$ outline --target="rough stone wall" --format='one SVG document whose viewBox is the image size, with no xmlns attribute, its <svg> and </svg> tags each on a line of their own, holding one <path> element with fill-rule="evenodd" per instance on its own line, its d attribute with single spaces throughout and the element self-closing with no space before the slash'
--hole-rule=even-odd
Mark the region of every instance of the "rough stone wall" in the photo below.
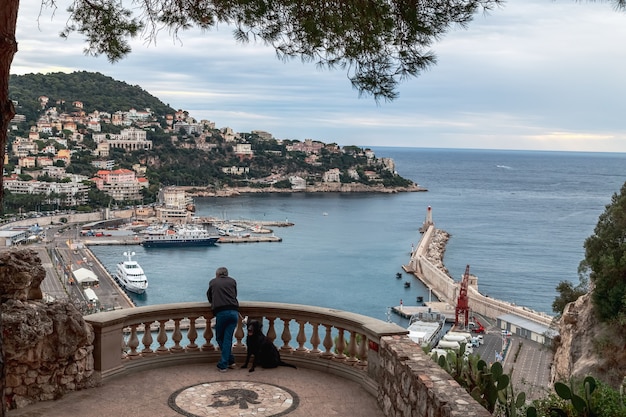
<svg viewBox="0 0 626 417">
<path fill-rule="evenodd" d="M 385 416 L 390 417 L 486 417 L 492 416 L 489 412 L 470 397 L 468 393 L 414 343 L 407 336 L 388 336 L 382 338 L 379 348 L 381 371 L 379 382 L 378 402 Z"/>
<path fill-rule="evenodd" d="M 55 399 L 67 392 L 98 385 L 94 372 L 93 353 L 94 332 L 90 325 L 85 322 L 80 312 L 70 303 L 60 302 L 44 303 L 39 286 L 45 276 L 45 272 L 36 253 L 30 250 L 13 250 L 0 254 L 0 291 L 2 322 L 2 341 L 4 350 L 5 380 L 4 402 L 10 408 L 19 408 L 35 402 Z"/>
</svg>

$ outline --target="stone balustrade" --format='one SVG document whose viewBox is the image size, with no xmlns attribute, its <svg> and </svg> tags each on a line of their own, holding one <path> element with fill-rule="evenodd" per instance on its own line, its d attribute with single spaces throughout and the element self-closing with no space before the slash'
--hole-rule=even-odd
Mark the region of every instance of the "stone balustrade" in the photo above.
<svg viewBox="0 0 626 417">
<path fill-rule="evenodd" d="M 407 334 L 406 330 L 392 323 L 349 312 L 311 306 L 260 302 L 242 302 L 240 306 L 240 316 L 264 320 L 264 332 L 278 347 L 284 360 L 296 365 L 336 373 L 359 382 L 376 396 L 377 350 L 381 336 Z M 94 314 L 85 316 L 85 320 L 93 326 L 96 337 L 94 343 L 94 367 L 103 380 L 123 372 L 142 367 L 162 366 L 166 362 L 172 364 L 194 361 L 203 362 L 218 361 L 219 351 L 212 327 L 205 324 L 213 318 L 208 303 L 178 303 L 174 304 L 141 307 Z M 240 319 L 235 333 L 233 351 L 239 362 L 243 360 L 246 351 L 244 330 Z"/>
<path fill-rule="evenodd" d="M 271 338 L 280 350 L 282 359 L 297 366 L 327 372 L 358 383 L 376 399 L 387 417 L 416 417 L 489 416 L 488 412 L 477 403 L 442 369 L 408 338 L 406 330 L 395 324 L 346 311 L 302 305 L 261 302 L 241 302 L 240 309 L 241 316 L 263 320 L 265 333 Z M 105 312 L 85 316 L 85 320 L 93 326 L 95 336 L 93 353 L 95 370 L 104 381 L 114 376 L 129 375 L 136 370 L 187 363 L 217 362 L 220 355 L 210 323 L 213 317 L 208 304 L 199 302 L 149 306 Z M 243 360 L 246 351 L 243 325 L 240 318 L 235 334 L 233 351 L 239 363 Z"/>
</svg>

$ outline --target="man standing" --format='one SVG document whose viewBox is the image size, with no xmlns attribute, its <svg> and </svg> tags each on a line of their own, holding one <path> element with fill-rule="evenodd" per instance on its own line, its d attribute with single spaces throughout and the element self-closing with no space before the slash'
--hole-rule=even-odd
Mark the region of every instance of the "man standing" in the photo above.
<svg viewBox="0 0 626 417">
<path fill-rule="evenodd" d="M 236 280 L 229 276 L 227 268 L 221 267 L 216 270 L 215 278 L 210 281 L 207 296 L 208 300 L 211 304 L 212 311 L 216 319 L 215 331 L 216 335 L 216 339 L 221 351 L 221 358 L 217 365 L 220 372 L 226 372 L 228 368 L 234 369 L 235 359 L 232 353 L 232 343 L 233 335 L 237 325 L 239 316 L 239 304 L 237 298 L 237 285 Z"/>
</svg>

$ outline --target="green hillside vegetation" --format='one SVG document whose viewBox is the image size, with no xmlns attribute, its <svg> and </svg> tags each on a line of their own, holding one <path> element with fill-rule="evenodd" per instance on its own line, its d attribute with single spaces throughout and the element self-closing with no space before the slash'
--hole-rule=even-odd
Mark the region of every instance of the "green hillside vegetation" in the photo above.
<svg viewBox="0 0 626 417">
<path fill-rule="evenodd" d="M 160 187 L 169 185 L 205 187 L 217 190 L 225 186 L 264 188 L 271 186 L 266 179 L 272 175 L 274 187 L 291 188 L 289 177 L 296 176 L 303 178 L 308 185 L 320 184 L 325 171 L 339 169 L 341 183 L 356 183 L 366 185 L 382 185 L 386 187 L 407 187 L 416 185 L 394 172 L 379 159 L 368 157 L 364 149 L 356 146 L 347 146 L 341 149 L 336 145 L 314 141 L 319 149 L 313 160 L 308 160 L 309 155 L 304 151 L 288 150 L 288 146 L 301 143 L 296 140 L 264 138 L 252 133 L 239 133 L 240 139 L 228 142 L 222 132 L 206 124 L 201 126 L 202 132 L 173 128 L 166 123 L 165 115 L 173 115 L 178 112 L 137 86 L 131 86 L 98 73 L 77 72 L 73 73 L 33 74 L 11 77 L 11 99 L 17 102 L 16 114 L 25 115 L 25 121 L 13 123 L 9 133 L 9 159 L 5 170 L 10 174 L 20 159 L 11 153 L 11 146 L 17 137 L 28 138 L 30 129 L 42 115 L 75 114 L 78 109 L 72 106 L 75 101 L 82 101 L 84 114 L 90 114 L 96 110 L 111 114 L 133 108 L 139 111 L 149 108 L 155 119 L 134 127 L 144 128 L 148 140 L 152 141 L 152 150 L 140 149 L 127 152 L 118 148 L 111 148 L 107 158 L 95 156 L 92 152 L 97 146 L 90 129 L 79 121 L 77 128 L 83 135 L 77 138 L 68 130 L 58 131 L 55 126 L 50 133 L 41 133 L 37 144 L 40 150 L 51 144 L 57 151 L 63 147 L 56 138 L 67 139 L 67 148 L 73 150 L 71 161 L 65 168 L 66 173 L 94 177 L 99 170 L 91 163 L 95 160 L 113 160 L 116 168 L 132 169 L 138 165 L 146 167 L 146 177 L 149 181 L 149 187 L 143 191 L 142 201 L 133 202 L 125 201 L 124 204 L 154 202 Z M 32 196 L 16 196 L 6 192 L 4 209 L 10 212 L 17 208 L 42 207 L 45 202 Z M 240 157 L 233 152 L 237 142 L 249 144 L 254 154 L 253 158 Z M 101 121 L 101 133 L 116 134 L 127 127 Z M 110 203 L 110 199 L 95 192 L 90 197 L 90 204 L 94 207 Z M 39 168 L 22 168 L 20 177 L 24 180 L 32 179 Z M 222 168 L 242 169 L 242 175 L 225 173 Z M 193 117 L 188 117 L 185 121 L 196 126 L 200 126 Z M 48 102 L 42 107 L 40 96 L 48 97 Z M 50 112 L 50 108 L 56 108 L 56 112 Z"/>
<path fill-rule="evenodd" d="M 25 115 L 28 121 L 35 122 L 41 109 L 38 97 L 45 96 L 49 98 L 51 103 L 59 109 L 65 111 L 71 111 L 73 101 L 82 101 L 85 112 L 102 111 L 113 112 L 118 110 L 127 111 L 131 108 L 142 110 L 148 108 L 158 115 L 173 114 L 175 110 L 147 92 L 140 87 L 130 85 L 99 73 L 82 71 L 67 74 L 62 72 L 44 74 L 10 75 L 9 96 L 11 100 L 17 101 L 16 113 Z"/>
</svg>

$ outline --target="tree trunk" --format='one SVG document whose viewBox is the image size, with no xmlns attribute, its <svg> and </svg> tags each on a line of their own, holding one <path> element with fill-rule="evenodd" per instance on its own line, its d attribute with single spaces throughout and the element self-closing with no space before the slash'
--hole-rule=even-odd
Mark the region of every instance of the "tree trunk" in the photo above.
<svg viewBox="0 0 626 417">
<path fill-rule="evenodd" d="M 15 113 L 13 104 L 9 97 L 9 88 L 10 70 L 13 58 L 17 50 L 17 42 L 15 38 L 19 0 L 3 0 L 0 4 L 0 173 L 3 173 L 5 158 L 9 124 Z M 0 211 L 3 211 L 3 195 L 4 193 L 3 180 L 0 179 Z"/>
<path fill-rule="evenodd" d="M 19 0 L 2 0 L 0 3 L 0 212 L 3 212 L 3 200 L 4 190 L 2 174 L 3 175 L 9 124 L 15 113 L 13 104 L 9 97 L 9 88 L 10 70 L 13 58 L 17 50 L 17 43 L 15 38 Z M 0 315 L 0 417 L 4 417 L 6 405 L 5 400 L 5 374 L 4 353 L 2 335 L 2 320 Z"/>
</svg>

